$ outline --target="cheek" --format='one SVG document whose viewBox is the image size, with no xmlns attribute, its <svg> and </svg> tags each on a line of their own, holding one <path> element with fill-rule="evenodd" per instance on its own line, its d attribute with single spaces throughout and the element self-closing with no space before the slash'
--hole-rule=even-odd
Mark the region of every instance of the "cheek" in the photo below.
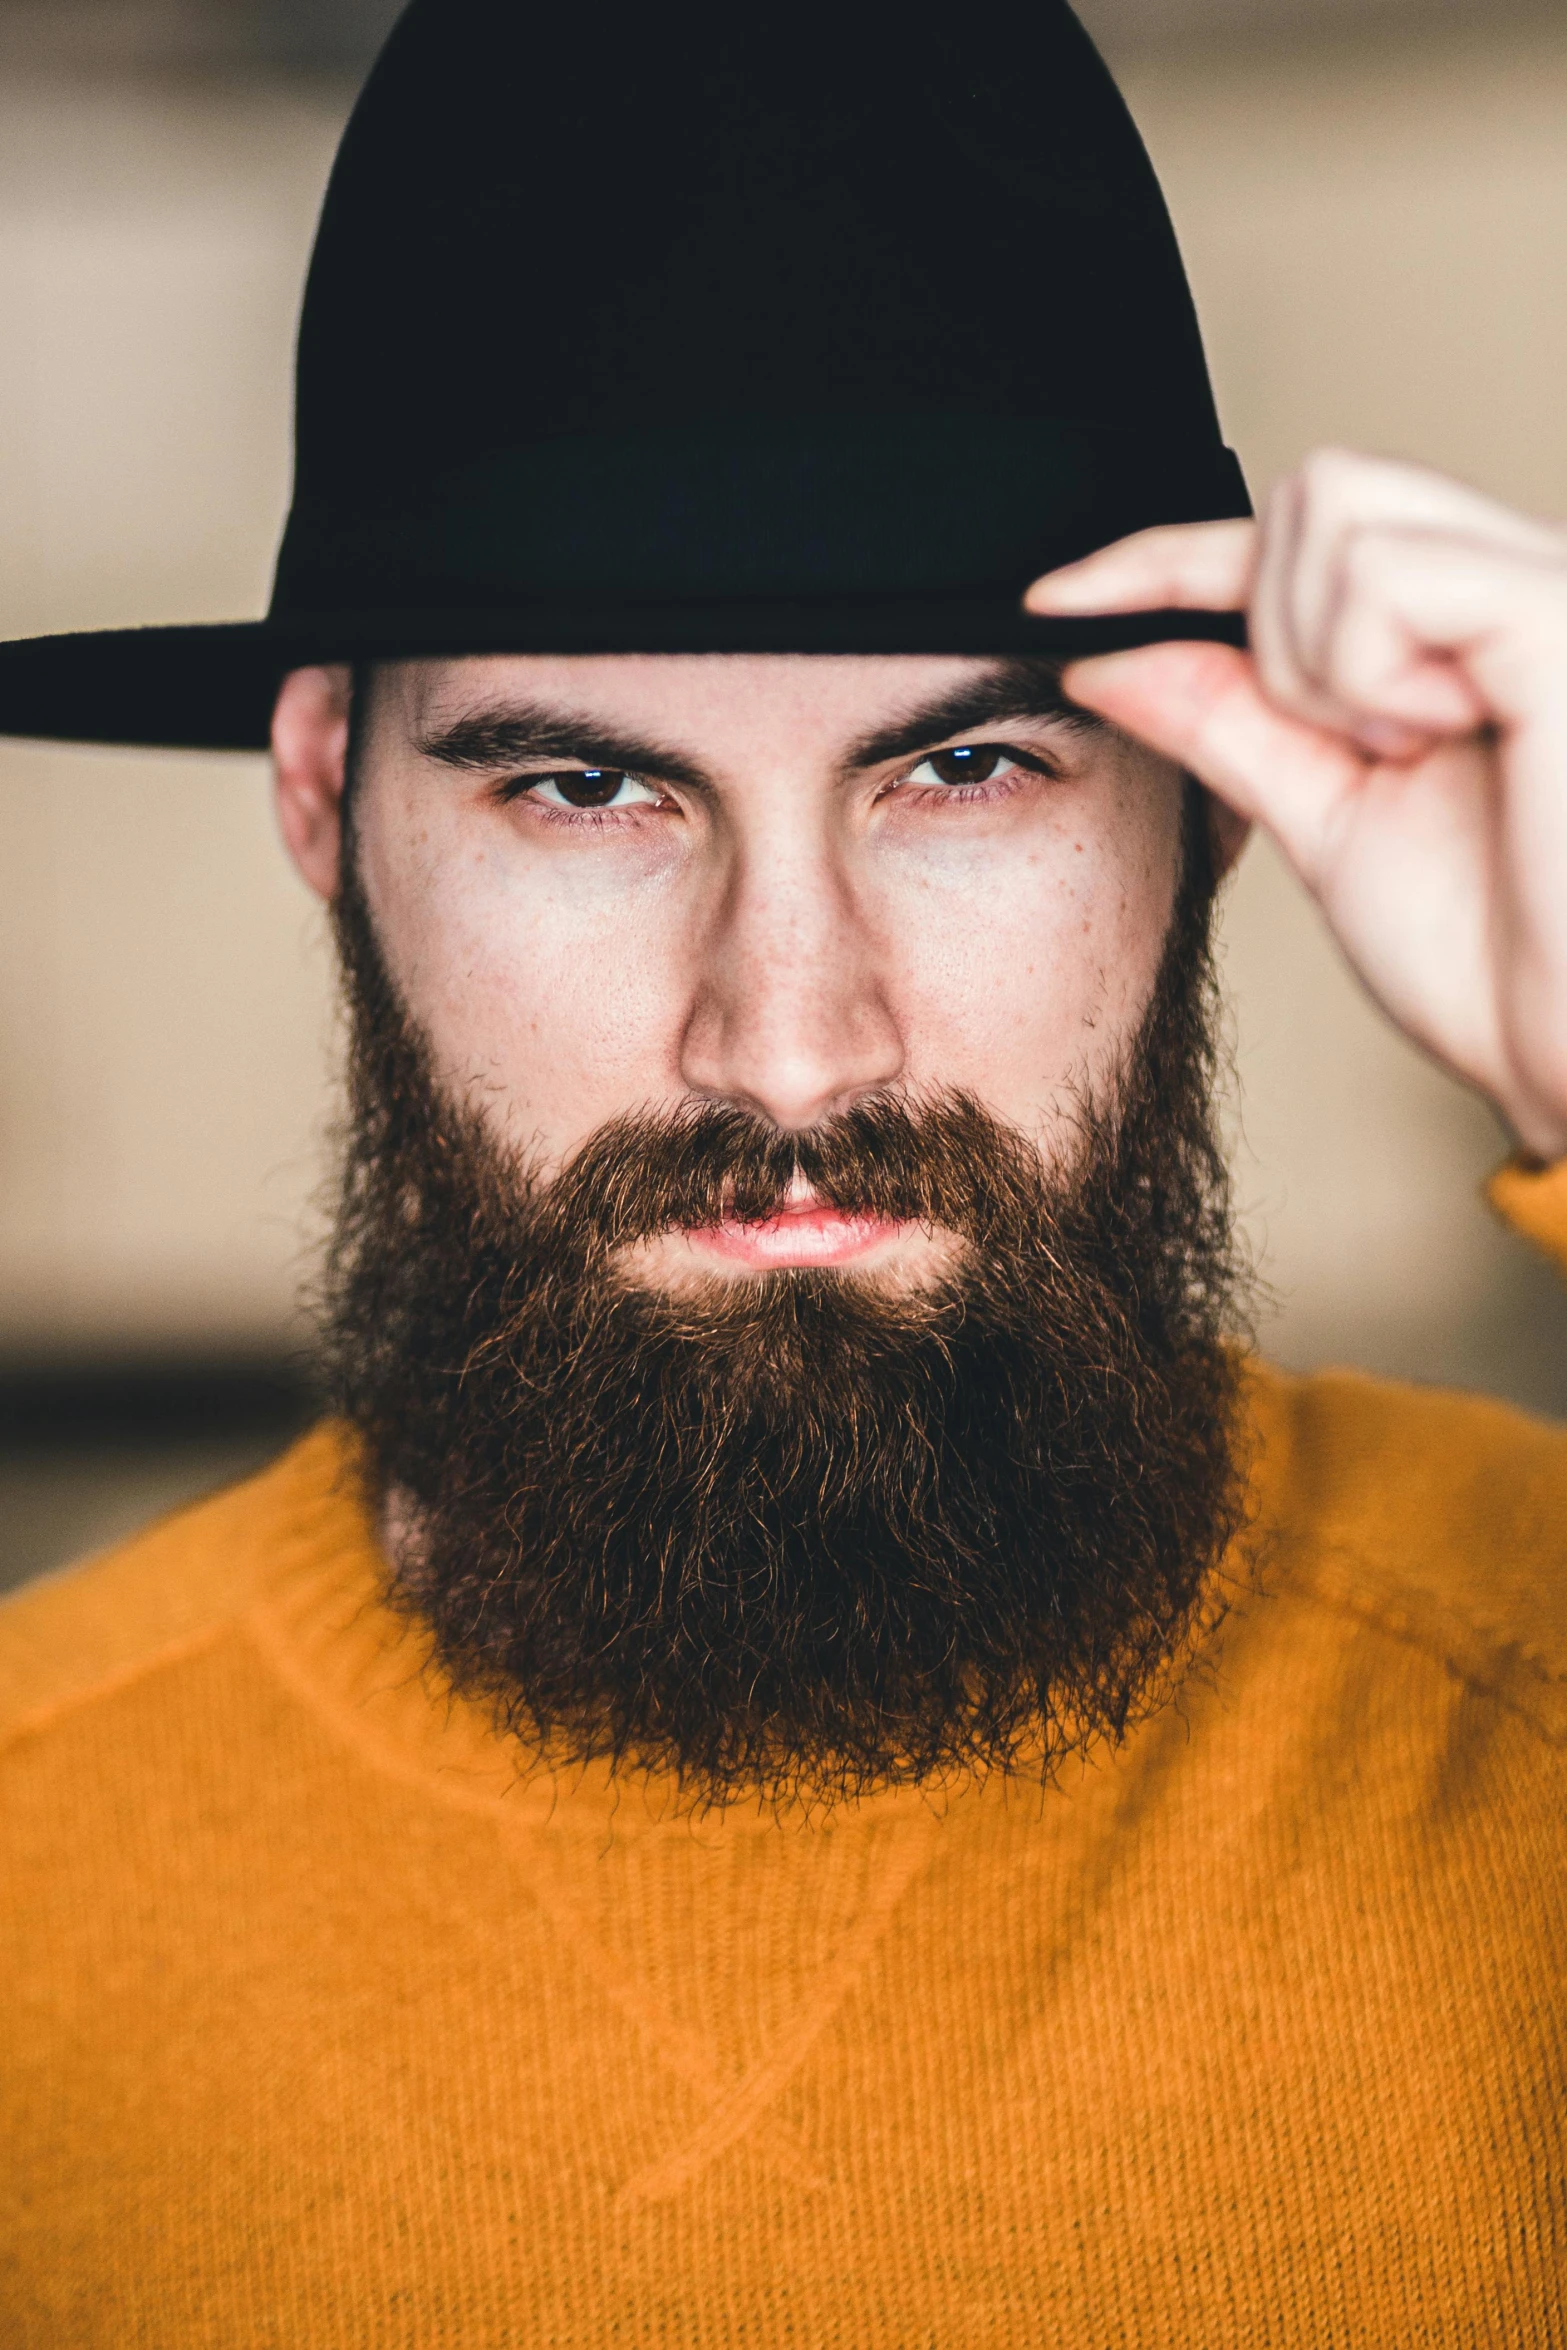
<svg viewBox="0 0 1567 2350">
<path fill-rule="evenodd" d="M 1149 827 L 1146 809 L 1138 826 L 1060 824 L 960 870 L 952 860 L 899 876 L 898 905 L 889 909 L 888 929 L 900 939 L 892 985 L 899 1001 L 913 1083 L 961 1085 L 1024 1130 L 1044 1138 L 1070 1111 L 1064 1087 L 1102 1087 L 1116 1066 L 1150 998 L 1171 913 L 1177 865 L 1176 830 Z"/>
<path fill-rule="evenodd" d="M 416 820 L 410 810 L 360 834 L 364 885 L 392 975 L 414 1019 L 429 1039 L 444 1083 L 479 1095 L 486 1114 L 512 1141 L 553 1165 L 603 1121 L 635 1105 L 668 1096 L 681 1026 L 681 992 L 659 892 L 584 886 L 581 871 L 557 873 L 517 858 L 504 830 L 485 840 L 436 809 Z"/>
</svg>

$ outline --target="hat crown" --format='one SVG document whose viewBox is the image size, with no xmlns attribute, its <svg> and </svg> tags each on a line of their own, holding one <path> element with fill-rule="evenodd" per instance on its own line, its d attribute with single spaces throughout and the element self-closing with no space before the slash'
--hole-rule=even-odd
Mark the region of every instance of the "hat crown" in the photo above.
<svg viewBox="0 0 1567 2350">
<path fill-rule="evenodd" d="M 113 633 L 0 645 L 0 729 L 105 740 L 245 746 L 264 744 L 279 676 L 302 663 L 536 652 L 1072 654 L 1180 634 L 1238 640 L 1237 615 L 1181 612 L 1044 619 L 1020 607 L 1027 580 L 1132 529 L 1249 512 L 1241 471 L 1221 440 L 1181 260 L 1148 158 L 1110 77 L 1063 0 L 969 0 L 958 10 L 680 0 L 660 10 L 604 0 L 545 10 L 523 0 L 411 0 L 353 112 L 328 189 L 300 327 L 294 497 L 265 622 Z"/>
<path fill-rule="evenodd" d="M 297 490 L 302 504 L 382 511 L 455 463 L 568 437 L 708 429 L 756 419 L 1063 418 L 1163 445 L 1214 447 L 1219 439 L 1197 327 L 1168 216 L 1135 126 L 1088 38 L 1061 0 L 972 0 L 961 11 L 717 6 L 536 8 L 510 0 L 412 0 L 369 80 L 344 139 L 322 218 L 300 335 Z"/>
</svg>

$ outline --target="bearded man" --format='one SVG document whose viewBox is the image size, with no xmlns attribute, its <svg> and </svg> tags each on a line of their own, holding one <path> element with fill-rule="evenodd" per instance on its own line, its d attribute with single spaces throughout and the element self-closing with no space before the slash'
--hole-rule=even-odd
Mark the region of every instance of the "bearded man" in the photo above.
<svg viewBox="0 0 1567 2350">
<path fill-rule="evenodd" d="M 273 744 L 283 835 L 334 919 L 349 1012 L 349 1121 L 321 1310 L 331 1416 L 269 1472 L 9 1606 L 0 1622 L 6 1944 L 3 2331 L 16 2344 L 1366 2344 L 1567 2340 L 1563 2025 L 1567 1452 L 1559 1433 L 1495 1406 L 1336 1375 L 1291 1381 L 1248 1355 L 1213 1112 L 1213 891 L 1255 819 L 1275 833 L 1370 989 L 1405 1030 L 1495 1103 L 1519 1142 L 1497 1204 L 1567 1261 L 1567 540 L 1419 471 L 1328 453 L 1281 488 L 1259 530 L 1218 430 L 1175 246 L 1136 133 L 1066 9 L 985 1 L 956 27 L 688 13 L 544 23 L 496 0 L 414 0 L 353 118 L 327 202 L 302 332 L 297 496 L 266 623 L 19 644 L 0 651 L 0 724 L 107 740 Z"/>
</svg>

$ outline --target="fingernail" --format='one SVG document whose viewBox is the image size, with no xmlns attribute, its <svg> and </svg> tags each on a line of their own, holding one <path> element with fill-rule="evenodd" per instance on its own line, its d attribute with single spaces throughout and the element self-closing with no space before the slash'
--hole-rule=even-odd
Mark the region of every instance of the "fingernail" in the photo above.
<svg viewBox="0 0 1567 2350">
<path fill-rule="evenodd" d="M 1084 600 L 1084 585 L 1077 576 L 1078 567 L 1074 565 L 1044 576 L 1030 584 L 1024 595 L 1024 606 L 1035 609 L 1070 609 Z"/>
</svg>

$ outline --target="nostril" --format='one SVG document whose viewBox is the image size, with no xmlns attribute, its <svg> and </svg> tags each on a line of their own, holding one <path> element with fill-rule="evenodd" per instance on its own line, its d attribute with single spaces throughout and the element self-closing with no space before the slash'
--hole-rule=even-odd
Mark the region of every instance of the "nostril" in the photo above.
<svg viewBox="0 0 1567 2350">
<path fill-rule="evenodd" d="M 681 1076 L 694 1093 L 754 1110 L 787 1132 L 814 1126 L 896 1081 L 903 1072 L 905 1055 L 899 1026 L 887 1004 L 869 990 L 846 1003 L 818 985 L 712 991 L 694 1008 L 683 1042 Z"/>
</svg>

